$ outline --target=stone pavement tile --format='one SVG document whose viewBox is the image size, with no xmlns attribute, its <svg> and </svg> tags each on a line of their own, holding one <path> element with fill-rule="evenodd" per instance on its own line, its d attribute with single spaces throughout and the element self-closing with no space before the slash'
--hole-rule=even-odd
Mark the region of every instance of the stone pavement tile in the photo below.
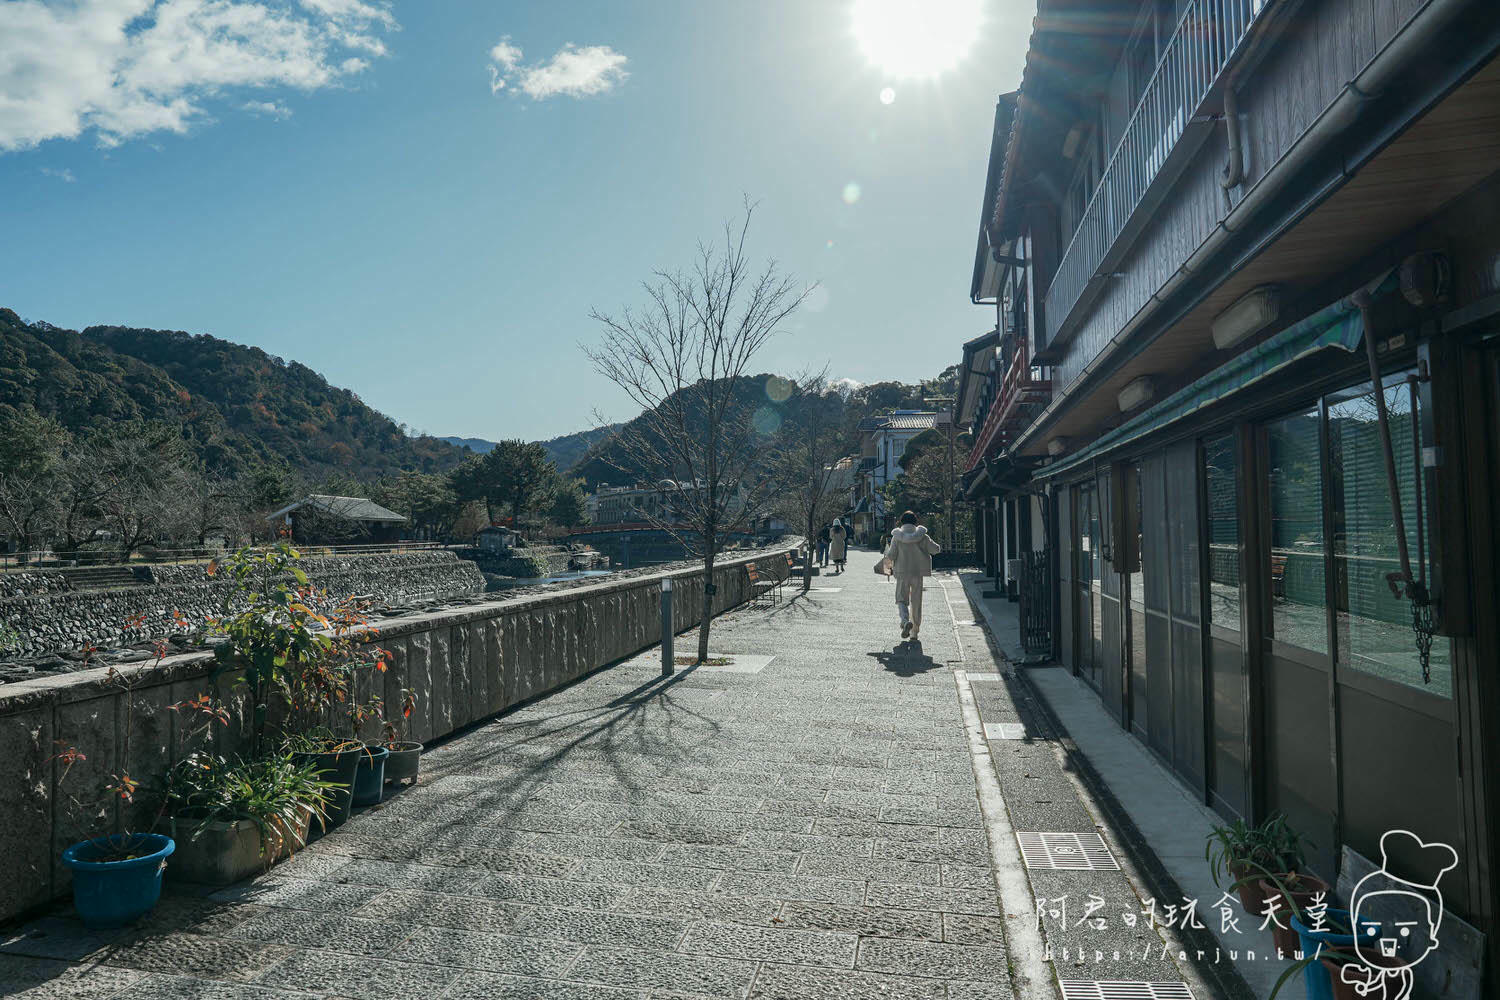
<svg viewBox="0 0 1500 1000">
<path fill-rule="evenodd" d="M 567 877 L 577 865 L 577 859 L 510 849 L 462 847 L 431 850 L 424 855 L 422 861 L 436 866 L 485 869 L 489 871 L 558 878 Z"/>
<path fill-rule="evenodd" d="M 467 894 L 491 899 L 602 910 L 611 909 L 611 903 L 622 893 L 623 887 L 614 884 L 604 885 L 577 881 L 496 874 L 483 879 L 468 889 Z"/>
<path fill-rule="evenodd" d="M 977 804 L 972 802 L 962 806 L 956 804 L 942 807 L 882 806 L 878 817 L 881 822 L 892 824 L 904 824 L 983 829 L 983 820 Z"/>
<path fill-rule="evenodd" d="M 948 994 L 941 982 L 858 972 L 766 963 L 761 966 L 750 995 L 753 1000 L 946 1000 Z"/>
<path fill-rule="evenodd" d="M 856 965 L 860 970 L 904 975 L 951 979 L 993 980 L 1008 978 L 1006 955 L 1002 947 L 979 947 L 885 938 L 863 938 L 860 943 Z"/>
<path fill-rule="evenodd" d="M 528 850 L 541 854 L 551 854 L 572 858 L 585 858 L 642 861 L 659 861 L 666 847 L 660 843 L 613 838 L 579 836 L 560 834 L 541 834 L 528 845 Z"/>
<path fill-rule="evenodd" d="M 803 799 L 785 799 L 767 798 L 761 805 L 761 811 L 772 813 L 819 818 L 840 818 L 873 820 L 878 816 L 879 806 L 866 804 L 839 802 L 820 802 Z"/>
<path fill-rule="evenodd" d="M 284 878 L 264 878 L 248 883 L 241 883 L 211 894 L 208 899 L 224 902 L 248 902 L 294 908 L 310 909 L 322 912 L 347 912 L 359 908 L 380 893 L 379 887 L 343 885 L 304 879 Z"/>
<path fill-rule="evenodd" d="M 943 934 L 942 939 L 945 943 L 967 945 L 1003 946 L 1005 942 L 1003 920 L 998 917 L 953 913 L 945 913 L 942 917 Z"/>
<path fill-rule="evenodd" d="M 359 858 L 355 858 L 335 872 L 329 880 L 344 884 L 378 887 L 382 889 L 409 889 L 433 892 L 461 892 L 463 888 L 489 875 L 489 871 L 478 868 L 440 866 Z"/>
<path fill-rule="evenodd" d="M 938 864 L 877 859 L 852 859 L 809 855 L 802 858 L 797 874 L 867 881 L 892 882 L 934 886 L 940 883 L 941 870 Z"/>
<path fill-rule="evenodd" d="M 754 924 L 770 923 L 782 906 L 781 900 L 746 896 L 731 896 L 720 893 L 646 887 L 636 887 L 628 890 L 614 904 L 614 911 L 684 918 L 691 920 L 703 919 Z"/>
<path fill-rule="evenodd" d="M 568 971 L 567 979 L 643 989 L 652 996 L 674 990 L 739 998 L 745 996 L 757 969 L 754 962 L 715 957 L 626 949 L 588 947 Z"/>
<path fill-rule="evenodd" d="M 298 952 L 262 973 L 258 984 L 290 990 L 355 1000 L 407 1000 L 437 996 L 452 982 L 465 973 L 461 969 L 376 959 L 307 949 Z"/>
<path fill-rule="evenodd" d="M 814 833 L 826 836 L 858 837 L 899 842 L 940 842 L 941 828 L 923 825 L 836 819 L 818 819 L 814 825 Z"/>
<path fill-rule="evenodd" d="M 944 863 L 941 866 L 941 884 L 949 887 L 980 889 L 993 887 L 995 883 L 991 870 L 987 865 L 958 864 Z"/>
<path fill-rule="evenodd" d="M 796 867 L 797 859 L 795 855 L 785 852 L 763 851 L 707 845 L 679 845 L 668 849 L 661 859 L 662 864 L 717 869 L 730 869 L 742 871 L 777 872 L 790 875 Z"/>
<path fill-rule="evenodd" d="M 788 902 L 782 909 L 778 926 L 849 932 L 864 936 L 901 937 L 934 940 L 942 939 L 942 925 L 939 912 L 822 903 Z"/>
<path fill-rule="evenodd" d="M 154 974 L 118 994 L 115 1000 L 316 1000 L 316 994 L 278 989 L 271 987 L 228 983 L 190 977 Z"/>
<path fill-rule="evenodd" d="M 388 956 L 394 960 L 499 972 L 510 972 L 538 976 L 558 976 L 579 952 L 578 946 L 567 943 L 514 935 L 486 933 L 445 928 L 419 928 Z"/>
<path fill-rule="evenodd" d="M 721 874 L 715 869 L 682 867 L 669 863 L 658 864 L 590 859 L 580 863 L 570 878 L 583 883 L 607 883 L 620 886 L 652 886 L 703 891 L 709 889 Z"/>
<path fill-rule="evenodd" d="M 479 825 L 475 826 L 447 827 L 430 838 L 430 845 L 447 849 L 458 848 L 486 848 L 494 850 L 532 850 L 531 845 L 538 837 L 547 836 L 530 831 L 515 830 L 494 826 Z"/>
<path fill-rule="evenodd" d="M 11 1000 L 106 1000 L 132 984 L 146 978 L 146 973 L 93 964 L 79 965 L 59 961 L 15 955 L 0 955 L 0 995 Z"/>
<path fill-rule="evenodd" d="M 280 863 L 277 870 L 285 875 L 304 878 L 338 881 L 336 874 L 347 862 L 346 857 L 329 854 L 313 854 L 303 850 L 290 858 Z"/>
<path fill-rule="evenodd" d="M 759 927 L 739 924 L 704 921 L 692 925 L 679 950 L 686 954 L 698 954 L 816 966 L 852 968 L 858 940 L 857 935 L 837 932 Z"/>
<path fill-rule="evenodd" d="M 854 881 L 800 876 L 754 873 L 724 872 L 719 881 L 717 891 L 730 895 L 747 896 L 759 896 L 818 902 L 857 903 L 864 901 L 864 885 Z"/>
<path fill-rule="evenodd" d="M 690 925 L 690 920 L 635 915 L 624 913 L 581 910 L 550 907 L 533 907 L 528 909 L 516 923 L 512 933 L 525 936 L 553 939 L 571 942 L 668 951 L 674 949 Z"/>
<path fill-rule="evenodd" d="M 241 940 L 293 946 L 305 946 L 313 942 L 331 951 L 370 955 L 382 955 L 401 943 L 414 930 L 411 926 L 385 921 L 277 907 L 247 907 L 258 911 L 226 932 L 226 936 Z"/>
<path fill-rule="evenodd" d="M 775 831 L 751 831 L 741 835 L 738 842 L 742 846 L 753 849 L 792 852 L 843 857 L 871 857 L 874 841 L 868 838 L 828 837 L 805 834 L 794 834 Z"/>
<path fill-rule="evenodd" d="M 1124 913 L 1144 914 L 1144 905 L 1121 872 L 1057 871 L 1032 869 L 1027 872 L 1039 908 L 1045 903 L 1049 911 L 1042 921 L 1042 933 L 1054 952 L 1054 965 L 1060 978 L 1160 981 L 1182 980 L 1174 962 L 1161 953 L 1162 938 L 1143 916 L 1137 916 L 1134 928 L 1125 924 Z M 1091 921 L 1080 924 L 1092 900 L 1102 901 L 1093 918 L 1107 921 L 1102 930 Z M 1066 927 L 1060 914 L 1062 900 L 1067 909 Z M 1200 918 L 1206 923 L 1213 915 L 1200 912 Z M 1163 915 L 1162 903 L 1156 909 L 1158 921 Z M 1059 917 L 1051 917 L 1052 910 L 1059 910 Z"/>
<path fill-rule="evenodd" d="M 703 825 L 685 824 L 672 824 L 649 820 L 631 820 L 620 823 L 614 836 L 652 842 L 691 843 L 724 846 L 736 845 L 749 831 L 737 829 L 711 828 Z"/>
<path fill-rule="evenodd" d="M 998 979 L 990 982 L 952 981 L 948 982 L 948 1000 L 1012 1000 L 1014 992 L 1009 979 Z"/>
<path fill-rule="evenodd" d="M 506 932 L 511 930 L 527 911 L 525 906 L 476 897 L 411 890 L 392 890 L 378 896 L 357 911 L 357 916 L 418 927 L 448 927 L 493 932 Z"/>
<path fill-rule="evenodd" d="M 78 919 L 56 916 L 41 918 L 13 931 L 0 931 L 0 955 L 14 955 L 68 961 L 79 961 L 122 939 L 129 934 L 129 930 L 89 930 Z"/>
<path fill-rule="evenodd" d="M 647 993 L 635 989 L 608 987 L 595 984 L 572 983 L 555 980 L 484 973 L 467 974 L 443 994 L 441 1000 L 694 1000 L 694 995 L 675 993 Z"/>
<path fill-rule="evenodd" d="M 987 844 L 975 845 L 942 840 L 935 842 L 882 841 L 873 841 L 873 852 L 875 857 L 909 861 L 948 862 L 964 865 L 987 865 L 989 857 Z"/>
<path fill-rule="evenodd" d="M 995 889 L 965 889 L 889 883 L 870 883 L 866 893 L 866 902 L 870 905 L 990 915 L 999 915 L 999 910 Z"/>
<path fill-rule="evenodd" d="M 293 952 L 291 948 L 228 939 L 180 931 L 161 934 L 141 933 L 108 948 L 100 957 L 104 963 L 114 967 L 233 981 L 249 981 Z"/>
</svg>

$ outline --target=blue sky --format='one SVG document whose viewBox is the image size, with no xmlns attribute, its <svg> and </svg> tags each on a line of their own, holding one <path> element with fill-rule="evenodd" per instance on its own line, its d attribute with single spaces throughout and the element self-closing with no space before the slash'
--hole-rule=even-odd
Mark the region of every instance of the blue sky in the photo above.
<svg viewBox="0 0 1500 1000">
<path fill-rule="evenodd" d="M 851 1 L 499 3 L 438 0 L 383 5 L 367 0 L 6 0 L 0 14 L 0 305 L 69 328 L 106 323 L 205 332 L 304 362 L 415 430 L 468 436 L 541 438 L 589 427 L 594 408 L 615 419 L 631 416 L 623 396 L 589 369 L 577 345 L 598 338 L 588 312 L 637 302 L 649 269 L 689 264 L 696 241 L 713 235 L 746 195 L 759 202 L 751 249 L 821 288 L 756 367 L 788 372 L 829 364 L 832 375 L 865 381 L 927 377 L 958 360 L 960 342 L 989 327 L 990 314 L 966 301 L 994 100 L 1018 84 L 1033 8 L 1026 0 L 982 0 L 984 20 L 966 57 L 934 78 L 899 78 L 870 60 L 851 29 Z"/>
</svg>

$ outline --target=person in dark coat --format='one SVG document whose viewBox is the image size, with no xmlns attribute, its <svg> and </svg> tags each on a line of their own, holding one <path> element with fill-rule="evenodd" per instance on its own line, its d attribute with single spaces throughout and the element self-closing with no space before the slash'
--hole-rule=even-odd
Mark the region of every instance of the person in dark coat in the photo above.
<svg viewBox="0 0 1500 1000">
<path fill-rule="evenodd" d="M 830 534 L 830 526 L 824 525 L 820 530 L 817 537 L 817 560 L 820 567 L 826 566 L 828 561 L 828 553 L 831 539 Z"/>
</svg>

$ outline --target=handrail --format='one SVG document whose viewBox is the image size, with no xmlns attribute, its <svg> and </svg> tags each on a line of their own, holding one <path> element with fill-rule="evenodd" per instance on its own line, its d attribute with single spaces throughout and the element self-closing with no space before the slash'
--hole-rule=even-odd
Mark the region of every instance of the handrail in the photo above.
<svg viewBox="0 0 1500 1000">
<path fill-rule="evenodd" d="M 1135 216 L 1187 126 L 1245 40 L 1258 16 L 1269 6 L 1266 0 L 1190 0 L 1154 69 L 1069 242 L 1046 293 L 1046 321 L 1053 335 L 1064 326 L 1123 232 Z"/>
</svg>

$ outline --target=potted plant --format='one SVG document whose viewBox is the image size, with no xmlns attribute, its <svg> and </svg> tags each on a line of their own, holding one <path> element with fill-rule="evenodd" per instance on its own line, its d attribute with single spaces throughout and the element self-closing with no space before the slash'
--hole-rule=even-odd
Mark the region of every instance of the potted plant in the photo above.
<svg viewBox="0 0 1500 1000">
<path fill-rule="evenodd" d="M 1264 913 L 1266 898 L 1261 882 L 1265 877 L 1293 870 L 1301 864 L 1303 838 L 1293 830 L 1279 812 L 1255 827 L 1238 819 L 1228 826 L 1216 827 L 1210 834 L 1205 850 L 1205 861 L 1209 864 L 1216 886 L 1223 888 L 1226 874 L 1232 879 L 1230 887 L 1237 892 L 1247 913 L 1258 916 Z"/>
<path fill-rule="evenodd" d="M 121 927 L 149 913 L 159 901 L 163 874 L 176 845 L 171 837 L 155 833 L 125 831 L 101 836 L 68 846 L 62 853 L 61 862 L 71 873 L 75 908 L 85 925 L 91 928 Z M 130 737 L 134 728 L 133 693 L 139 670 L 130 677 L 111 665 L 106 675 L 106 681 L 122 690 L 125 719 L 118 760 L 130 761 Z M 107 801 L 125 805 L 133 804 L 140 784 L 123 767 L 104 782 L 102 792 Z M 62 786 L 74 766 L 87 760 L 86 754 L 60 740 L 58 753 L 53 759 L 65 765 L 57 783 Z M 157 643 L 155 666 L 165 657 L 166 643 Z M 85 649 L 85 665 L 92 650 Z M 74 805 L 84 805 L 74 797 Z"/>
<path fill-rule="evenodd" d="M 292 854 L 306 843 L 311 818 L 325 808 L 333 784 L 320 778 L 311 764 L 298 762 L 290 753 L 269 755 L 257 760 L 231 762 L 220 756 L 199 752 L 186 757 L 170 770 L 163 796 L 163 807 L 173 836 L 181 846 L 169 868 L 172 877 L 214 885 L 233 883 Z"/>
<path fill-rule="evenodd" d="M 421 742 L 400 739 L 400 725 L 408 721 L 415 707 L 415 693 L 410 689 L 404 689 L 400 692 L 402 698 L 400 724 L 395 723 L 388 718 L 384 721 L 384 736 L 383 745 L 389 752 L 385 762 L 384 776 L 385 782 L 415 781 L 419 772 L 420 760 L 424 747 Z"/>
<path fill-rule="evenodd" d="M 227 640 L 215 651 L 221 659 L 243 669 L 243 683 L 249 695 L 252 715 L 252 757 L 267 753 L 272 707 L 280 711 L 281 748 L 299 762 L 309 764 L 330 784 L 325 808 L 317 815 L 319 833 L 337 826 L 348 819 L 352 802 L 351 794 L 364 745 L 357 737 L 370 701 L 361 706 L 356 699 L 356 685 L 363 672 L 385 672 L 389 652 L 369 644 L 363 608 L 350 599 L 335 603 L 309 585 L 307 576 L 296 564 L 301 554 L 284 541 L 262 550 L 242 549 L 222 565 L 210 564 L 210 574 L 223 570 L 234 577 L 234 592 L 226 598 L 225 617 L 215 624 Z M 331 727 L 346 720 L 350 736 L 337 735 Z"/>
</svg>

